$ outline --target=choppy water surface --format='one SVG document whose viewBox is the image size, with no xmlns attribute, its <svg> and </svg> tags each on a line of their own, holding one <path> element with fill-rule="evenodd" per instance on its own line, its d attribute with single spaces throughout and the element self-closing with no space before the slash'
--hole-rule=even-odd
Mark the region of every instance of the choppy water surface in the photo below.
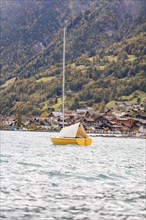
<svg viewBox="0 0 146 220">
<path fill-rule="evenodd" d="M 93 146 L 89 147 L 68 146 L 64 147 L 58 146 L 56 147 L 52 145 L 49 138 L 54 134 L 52 133 L 28 132 L 17 132 L 1 131 L 1 219 L 22 220 L 59 220 L 63 219 L 76 220 L 103 220 L 101 219 L 114 220 L 124 219 L 133 220 L 143 220 L 145 217 L 145 140 L 140 139 L 93 137 Z"/>
</svg>

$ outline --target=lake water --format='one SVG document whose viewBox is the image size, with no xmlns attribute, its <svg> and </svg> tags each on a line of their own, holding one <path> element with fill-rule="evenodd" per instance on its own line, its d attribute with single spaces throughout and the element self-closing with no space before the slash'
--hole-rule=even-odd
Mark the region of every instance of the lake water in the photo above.
<svg viewBox="0 0 146 220">
<path fill-rule="evenodd" d="M 93 145 L 90 147 L 66 146 L 53 146 L 50 141 L 50 138 L 54 133 L 10 131 L 1 131 L 1 219 L 20 220 L 112 220 L 144 220 L 146 215 L 145 206 L 145 152 L 145 139 L 116 138 L 96 137 L 93 138 Z"/>
</svg>

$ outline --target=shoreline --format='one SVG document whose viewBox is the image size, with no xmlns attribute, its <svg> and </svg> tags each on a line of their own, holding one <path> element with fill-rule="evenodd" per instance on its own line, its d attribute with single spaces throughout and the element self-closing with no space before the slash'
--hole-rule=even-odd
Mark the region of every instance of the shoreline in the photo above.
<svg viewBox="0 0 146 220">
<path fill-rule="evenodd" d="M 142 139 L 146 139 L 146 136 L 144 135 L 138 135 L 140 136 L 132 135 L 124 135 L 126 134 L 121 135 L 117 135 L 115 134 L 116 135 L 112 134 L 111 135 L 105 134 L 101 135 L 103 134 L 94 134 L 89 136 L 94 137 L 104 137 L 108 138 L 106 137 L 111 138 L 129 138 L 133 139 L 137 138 Z"/>
<path fill-rule="evenodd" d="M 131 134 L 109 134 L 93 133 L 86 133 L 91 137 L 99 137 L 114 138 L 129 138 L 134 139 L 132 138 L 146 139 L 146 135 L 142 134 L 135 135 Z M 43 132 L 47 133 L 45 132 L 52 133 L 59 133 L 59 131 L 54 131 L 38 130 L 34 131 L 36 130 L 6 130 L 2 129 L 4 130 L 1 129 L 0 131 L 5 131 L 20 132 Z"/>
</svg>

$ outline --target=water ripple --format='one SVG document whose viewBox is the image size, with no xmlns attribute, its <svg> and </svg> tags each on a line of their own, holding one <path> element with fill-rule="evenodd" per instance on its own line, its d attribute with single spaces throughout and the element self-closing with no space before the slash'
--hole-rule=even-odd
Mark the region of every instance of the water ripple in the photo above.
<svg viewBox="0 0 146 220">
<path fill-rule="evenodd" d="M 18 164 L 25 166 L 30 166 L 33 167 L 31 166 L 38 167 L 43 167 L 39 164 L 30 163 L 24 162 L 18 162 Z"/>
<path fill-rule="evenodd" d="M 1 147 L 1 208 L 1 219 L 14 220 L 62 220 L 60 219 L 76 220 L 144 220 L 145 214 L 145 140 L 137 139 L 127 139 L 93 137 L 93 145 L 88 148 L 82 148 L 75 146 L 61 147 L 56 147 L 52 145 L 49 138 L 54 133 L 24 132 L 2 132 L 1 135 L 2 142 Z"/>
</svg>

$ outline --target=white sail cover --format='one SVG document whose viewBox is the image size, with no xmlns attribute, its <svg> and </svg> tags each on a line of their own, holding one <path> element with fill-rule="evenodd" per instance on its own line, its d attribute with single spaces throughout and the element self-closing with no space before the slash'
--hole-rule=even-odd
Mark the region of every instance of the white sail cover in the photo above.
<svg viewBox="0 0 146 220">
<path fill-rule="evenodd" d="M 85 131 L 81 123 L 79 123 L 81 122 L 77 123 L 73 125 L 68 126 L 64 128 L 60 131 L 60 137 L 72 138 L 79 137 L 88 137 L 88 136 Z"/>
</svg>

